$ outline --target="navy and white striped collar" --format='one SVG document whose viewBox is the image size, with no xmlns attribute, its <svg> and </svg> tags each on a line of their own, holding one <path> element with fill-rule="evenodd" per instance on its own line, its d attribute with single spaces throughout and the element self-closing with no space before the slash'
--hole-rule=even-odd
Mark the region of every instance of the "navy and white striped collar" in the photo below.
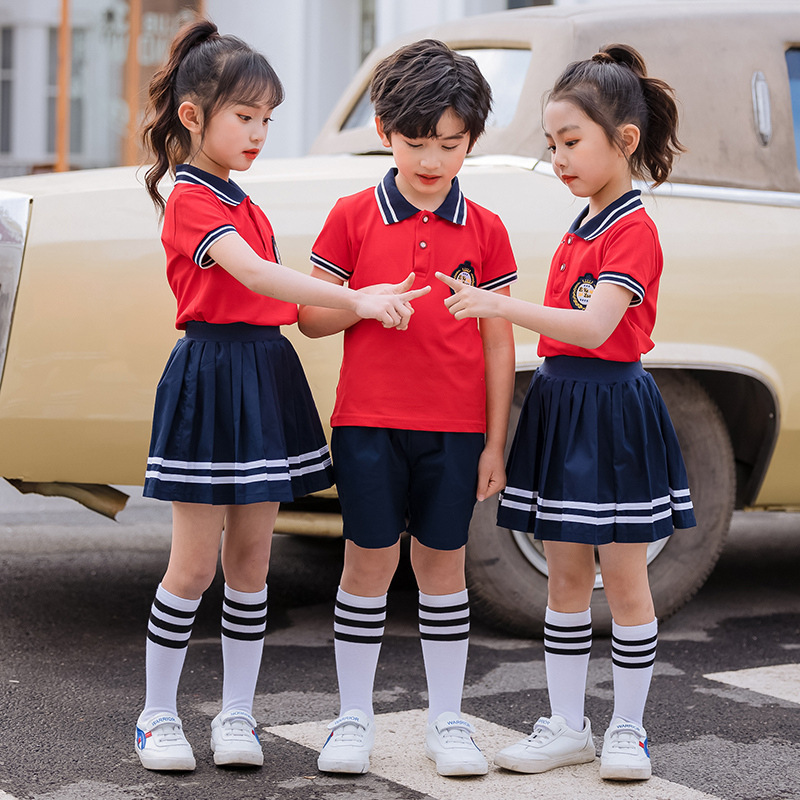
<svg viewBox="0 0 800 800">
<path fill-rule="evenodd" d="M 375 188 L 375 195 L 384 223 L 388 225 L 408 219 L 421 211 L 405 198 L 397 187 L 396 180 L 397 168 L 392 168 Z M 449 193 L 441 205 L 432 212 L 438 216 L 455 224 L 466 225 L 467 213 L 466 201 L 460 189 L 457 177 L 453 179 Z"/>
<path fill-rule="evenodd" d="M 232 206 L 237 206 L 248 196 L 236 183 L 231 180 L 226 181 L 192 165 L 186 164 L 177 165 L 175 172 L 176 176 L 175 183 L 185 183 L 203 186 L 209 189 L 223 202 Z"/>
<path fill-rule="evenodd" d="M 626 193 L 610 204 L 585 224 L 581 224 L 587 215 L 589 210 L 588 205 L 570 226 L 569 232 L 587 241 L 596 238 L 606 231 L 622 218 L 644 207 L 640 197 L 641 191 L 637 189 Z"/>
</svg>

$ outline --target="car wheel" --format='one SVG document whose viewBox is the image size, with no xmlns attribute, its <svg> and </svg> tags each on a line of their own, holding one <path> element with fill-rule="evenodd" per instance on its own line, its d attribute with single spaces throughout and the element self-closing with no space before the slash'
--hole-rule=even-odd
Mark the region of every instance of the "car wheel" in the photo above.
<svg viewBox="0 0 800 800">
<path fill-rule="evenodd" d="M 664 619 L 685 604 L 702 586 L 716 563 L 725 541 L 734 505 L 735 489 L 734 457 L 729 435 L 720 411 L 702 387 L 686 373 L 679 371 L 663 371 L 654 374 L 672 418 L 685 460 L 698 526 L 678 532 L 648 547 L 649 580 L 658 618 Z M 547 567 L 541 544 L 527 533 L 498 528 L 496 524 L 497 501 L 496 497 L 477 505 L 472 520 L 466 555 L 467 579 L 475 615 L 488 623 L 511 633 L 526 636 L 541 636 L 547 597 Z M 611 633 L 611 617 L 598 568 L 592 602 L 594 630 L 599 634 Z M 513 434 L 531 375 L 518 375 L 510 426 L 510 439 Z"/>
</svg>

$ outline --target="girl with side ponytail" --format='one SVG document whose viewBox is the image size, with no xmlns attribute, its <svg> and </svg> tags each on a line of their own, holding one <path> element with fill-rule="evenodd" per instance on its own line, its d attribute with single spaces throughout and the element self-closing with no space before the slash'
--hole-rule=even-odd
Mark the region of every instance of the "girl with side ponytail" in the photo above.
<svg viewBox="0 0 800 800">
<path fill-rule="evenodd" d="M 177 713 L 177 689 L 196 611 L 215 574 L 220 550 L 225 581 L 222 621 L 223 680 L 222 708 L 211 724 L 211 747 L 217 765 L 261 765 L 264 759 L 251 712 L 266 628 L 267 578 L 272 531 L 280 503 L 332 486 L 331 460 L 316 409 L 298 358 L 279 326 L 297 323 L 297 302 L 346 309 L 390 327 L 405 328 L 412 312 L 410 302 L 431 288 L 407 291 L 413 279 L 369 293 L 321 281 L 281 265 L 273 231 L 265 215 L 230 177 L 231 170 L 248 170 L 264 144 L 271 112 L 284 100 L 281 83 L 268 61 L 238 38 L 220 34 L 211 22 L 200 19 L 182 29 L 173 41 L 167 62 L 152 79 L 144 140 L 155 159 L 146 176 L 146 187 L 163 221 L 162 241 L 166 254 L 168 280 L 177 300 L 176 327 L 186 333 L 176 344 L 157 388 L 151 441 L 143 494 L 172 502 L 173 526 L 170 561 L 151 608 L 146 645 L 146 699 L 135 730 L 135 749 L 144 767 L 155 770 L 192 770 L 196 762 Z M 169 173 L 175 182 L 167 200 L 160 194 L 159 182 Z"/>
<path fill-rule="evenodd" d="M 546 98 L 542 121 L 555 173 L 575 196 L 588 198 L 588 204 L 564 236 L 552 261 L 543 306 L 460 284 L 436 273 L 455 293 L 444 302 L 456 319 L 499 316 L 540 333 L 539 354 L 545 360 L 534 376 L 520 418 L 507 465 L 507 485 L 499 504 L 498 527 L 526 531 L 543 541 L 549 576 L 544 642 L 551 716 L 540 718 L 529 737 L 498 752 L 494 763 L 510 770 L 533 773 L 595 760 L 590 721 L 584 717 L 584 695 L 592 635 L 590 604 L 595 580 L 595 547 L 612 616 L 614 708 L 602 749 L 600 777 L 615 780 L 649 779 L 651 766 L 643 715 L 656 653 L 657 623 L 647 575 L 647 545 L 695 524 L 686 471 L 677 438 L 657 386 L 641 365 L 640 356 L 651 349 L 658 289 L 663 263 L 657 231 L 633 185 L 633 177 L 659 184 L 668 179 L 675 156 L 683 149 L 677 137 L 678 112 L 670 86 L 648 75 L 642 58 L 631 46 L 609 45 L 589 59 L 568 65 Z"/>
</svg>

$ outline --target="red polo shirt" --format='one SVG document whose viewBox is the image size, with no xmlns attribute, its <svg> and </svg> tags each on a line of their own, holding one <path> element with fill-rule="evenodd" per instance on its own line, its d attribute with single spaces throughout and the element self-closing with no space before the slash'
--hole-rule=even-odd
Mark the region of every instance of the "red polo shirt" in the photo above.
<svg viewBox="0 0 800 800">
<path fill-rule="evenodd" d="M 456 321 L 443 304 L 451 290 L 435 278 L 436 270 L 481 287 L 493 290 L 507 286 L 516 279 L 516 266 L 506 230 L 498 216 L 464 198 L 456 178 L 444 203 L 434 211 L 416 209 L 398 192 L 393 168 L 377 187 L 338 200 L 313 247 L 312 262 L 356 289 L 378 283 L 399 283 L 413 270 L 416 276 L 414 288 L 431 285 L 431 293 L 413 302 L 414 312 L 407 331 L 387 330 L 377 321 L 363 319 L 345 331 L 343 360 L 331 424 L 335 426 L 360 426 L 432 431 L 485 432 L 485 379 L 482 341 L 476 319 Z"/>
<path fill-rule="evenodd" d="M 253 292 L 234 278 L 208 256 L 208 248 L 226 234 L 238 233 L 261 258 L 278 263 L 280 259 L 272 228 L 265 215 L 234 181 L 226 181 L 189 165 L 180 165 L 176 170 L 176 181 L 166 205 L 162 235 L 162 241 L 167 257 L 167 278 L 177 301 L 176 327 L 184 330 L 186 322 L 192 320 L 220 324 L 244 322 L 256 325 L 275 326 L 296 323 L 298 306 Z"/>
<path fill-rule="evenodd" d="M 663 258 L 655 225 L 646 213 L 638 189 L 624 195 L 586 223 L 581 225 L 588 212 L 588 206 L 575 221 L 563 238 L 552 260 L 543 305 L 554 307 L 584 309 L 597 283 L 602 282 L 615 283 L 633 292 L 631 303 L 617 327 L 606 342 L 596 349 L 586 349 L 541 336 L 538 349 L 539 356 L 565 355 L 628 362 L 636 361 L 654 346 L 650 337 L 655 323 L 658 288 L 663 265 Z"/>
</svg>

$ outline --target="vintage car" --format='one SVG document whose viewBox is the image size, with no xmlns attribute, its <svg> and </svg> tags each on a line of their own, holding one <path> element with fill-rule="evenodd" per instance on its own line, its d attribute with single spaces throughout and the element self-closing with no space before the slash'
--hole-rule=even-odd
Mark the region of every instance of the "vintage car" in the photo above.
<svg viewBox="0 0 800 800">
<path fill-rule="evenodd" d="M 674 85 L 681 108 L 681 137 L 688 149 L 667 186 L 644 192 L 646 205 L 659 226 L 665 258 L 654 350 L 645 356 L 670 409 L 687 462 L 699 526 L 651 546 L 650 577 L 658 614 L 663 617 L 684 604 L 703 583 L 720 555 L 733 509 L 800 509 L 800 317 L 796 305 L 800 292 L 800 11 L 798 3 L 763 0 L 757 4 L 690 2 L 619 7 L 541 7 L 470 18 L 418 31 L 410 38 L 435 37 L 476 58 L 494 88 L 495 106 L 490 126 L 460 176 L 466 195 L 500 214 L 509 230 L 520 272 L 514 295 L 541 300 L 550 256 L 582 205 L 554 178 L 540 125 L 542 96 L 567 62 L 590 55 L 606 42 L 626 42 L 641 50 L 652 73 Z M 173 299 L 166 283 L 156 219 L 136 168 L 121 168 L 2 180 L 0 188 L 0 474 L 23 490 L 69 494 L 109 514 L 110 486 L 142 483 L 155 385 L 175 338 Z M 306 272 L 313 239 L 337 197 L 376 184 L 392 162 L 375 134 L 367 92 L 371 66 L 399 42 L 370 55 L 333 111 L 308 158 L 260 161 L 238 180 L 271 217 L 285 263 Z M 539 631 L 546 594 L 546 564 L 539 545 L 524 533 L 496 528 L 494 500 L 476 507 L 468 550 L 468 579 L 476 610 L 494 624 L 525 634 Z M 291 330 L 324 419 L 330 416 L 342 339 L 310 340 Z M 335 493 L 301 500 L 281 513 L 277 530 L 291 534 L 342 535 Z M 519 328 L 516 332 L 516 409 L 537 365 L 537 335 Z M 597 624 L 608 627 L 610 617 L 600 590 L 593 603 Z"/>
</svg>

